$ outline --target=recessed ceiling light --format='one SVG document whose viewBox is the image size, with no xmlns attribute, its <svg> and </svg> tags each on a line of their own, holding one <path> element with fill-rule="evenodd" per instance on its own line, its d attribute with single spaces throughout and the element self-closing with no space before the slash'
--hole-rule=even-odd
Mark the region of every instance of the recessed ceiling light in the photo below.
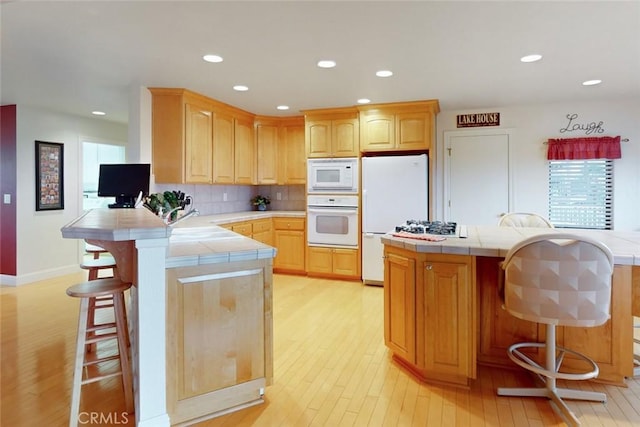
<svg viewBox="0 0 640 427">
<path fill-rule="evenodd" d="M 588 80 L 583 82 L 582 85 L 587 86 L 597 85 L 603 82 L 599 79 L 594 79 L 592 80 Z"/>
<path fill-rule="evenodd" d="M 336 66 L 336 62 L 332 60 L 320 60 L 319 62 L 318 60 L 317 66 L 321 68 L 332 68 Z"/>
<path fill-rule="evenodd" d="M 216 63 L 222 62 L 223 60 L 223 58 L 221 56 L 212 54 L 208 54 L 203 56 L 203 60 L 207 62 Z"/>
<path fill-rule="evenodd" d="M 285 105 L 280 105 L 276 107 L 278 110 L 289 110 L 289 106 Z"/>
<path fill-rule="evenodd" d="M 376 72 L 376 76 L 381 77 L 389 77 L 393 75 L 393 72 L 388 70 L 381 70 Z"/>
<path fill-rule="evenodd" d="M 371 100 L 366 98 L 362 98 L 357 100 L 357 103 L 362 104 L 366 104 L 371 102 Z"/>
<path fill-rule="evenodd" d="M 233 89 L 237 91 L 247 91 L 249 90 L 248 86 L 244 85 L 237 85 L 233 86 Z"/>
<path fill-rule="evenodd" d="M 93 116 L 94 115 L 101 116 L 105 116 L 106 114 L 106 113 L 102 111 L 99 111 L 95 110 L 97 111 L 92 111 Z"/>
<path fill-rule="evenodd" d="M 536 54 L 530 54 L 532 55 L 527 55 L 520 58 L 520 61 L 525 63 L 529 63 L 538 61 L 542 59 L 542 55 Z"/>
</svg>

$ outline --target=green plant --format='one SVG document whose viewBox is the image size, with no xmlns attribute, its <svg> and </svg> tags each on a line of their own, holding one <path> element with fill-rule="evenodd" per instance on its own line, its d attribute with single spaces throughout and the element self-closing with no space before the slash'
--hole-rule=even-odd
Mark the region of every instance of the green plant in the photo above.
<svg viewBox="0 0 640 427">
<path fill-rule="evenodd" d="M 265 205 L 269 205 L 270 203 L 270 198 L 267 196 L 257 195 L 251 199 L 251 201 L 254 206 Z"/>
</svg>

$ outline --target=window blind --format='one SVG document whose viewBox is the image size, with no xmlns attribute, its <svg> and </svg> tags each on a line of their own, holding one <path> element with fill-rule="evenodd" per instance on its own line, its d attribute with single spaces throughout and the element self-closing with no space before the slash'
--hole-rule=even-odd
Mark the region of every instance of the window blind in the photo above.
<svg viewBox="0 0 640 427">
<path fill-rule="evenodd" d="M 605 159 L 595 160 L 562 160 L 549 162 L 549 219 L 557 228 L 569 228 L 612 229 L 613 191 L 613 161 Z"/>
</svg>

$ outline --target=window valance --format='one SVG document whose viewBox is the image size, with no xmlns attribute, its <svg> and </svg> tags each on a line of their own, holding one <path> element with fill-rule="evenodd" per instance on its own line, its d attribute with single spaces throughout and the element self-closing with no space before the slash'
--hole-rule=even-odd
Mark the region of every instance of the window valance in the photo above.
<svg viewBox="0 0 640 427">
<path fill-rule="evenodd" d="M 614 137 L 591 137 L 563 139 L 548 139 L 547 160 L 577 160 L 600 159 L 617 159 L 621 158 L 620 136 Z"/>
</svg>

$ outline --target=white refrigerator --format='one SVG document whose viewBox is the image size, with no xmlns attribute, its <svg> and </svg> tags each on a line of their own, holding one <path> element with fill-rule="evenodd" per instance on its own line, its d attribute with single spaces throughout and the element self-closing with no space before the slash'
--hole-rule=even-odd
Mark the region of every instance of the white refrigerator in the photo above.
<svg viewBox="0 0 640 427">
<path fill-rule="evenodd" d="M 382 284 L 384 279 L 383 246 L 381 242 L 382 235 L 394 230 L 395 226 L 401 224 L 410 219 L 423 220 L 428 220 L 428 158 L 426 154 L 419 155 L 397 156 L 362 157 L 362 276 L 364 284 Z"/>
</svg>

